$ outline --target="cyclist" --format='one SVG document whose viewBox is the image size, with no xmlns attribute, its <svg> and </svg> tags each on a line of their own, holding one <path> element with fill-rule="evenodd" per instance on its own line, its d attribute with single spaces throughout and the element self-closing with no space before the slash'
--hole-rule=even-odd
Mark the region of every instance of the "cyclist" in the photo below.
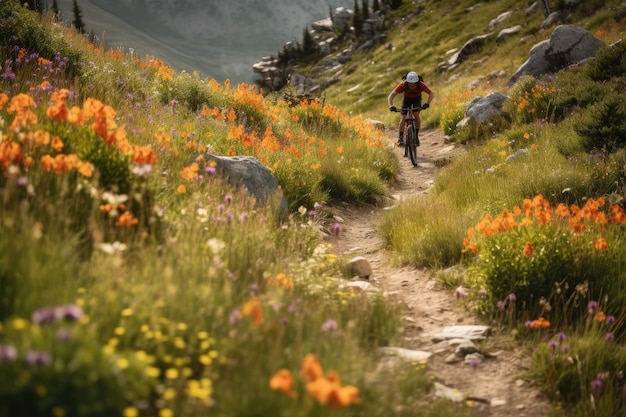
<svg viewBox="0 0 626 417">
<path fill-rule="evenodd" d="M 394 97 L 399 94 L 403 94 L 402 108 L 414 107 L 418 107 L 422 106 L 422 91 L 429 95 L 427 101 L 423 106 L 422 109 L 427 109 L 435 96 L 434 92 L 424 83 L 422 78 L 416 72 L 412 71 L 407 73 L 400 84 L 392 90 L 388 97 L 388 105 L 391 111 L 397 111 L 397 109 L 393 104 Z M 404 132 L 406 115 L 402 114 L 399 124 L 398 146 L 404 146 Z M 419 112 L 416 112 L 416 122 L 415 120 L 416 134 L 421 126 Z M 419 147 L 419 139 L 417 144 Z"/>
</svg>

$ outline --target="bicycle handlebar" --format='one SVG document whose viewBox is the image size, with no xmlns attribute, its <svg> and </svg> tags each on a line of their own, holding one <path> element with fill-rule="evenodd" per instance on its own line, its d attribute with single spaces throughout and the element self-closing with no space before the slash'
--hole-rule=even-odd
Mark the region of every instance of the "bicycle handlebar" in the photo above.
<svg viewBox="0 0 626 417">
<path fill-rule="evenodd" d="M 397 108 L 394 110 L 390 110 L 393 112 L 403 112 L 416 111 L 420 111 L 424 110 L 423 107 L 413 107 L 409 108 Z"/>
</svg>

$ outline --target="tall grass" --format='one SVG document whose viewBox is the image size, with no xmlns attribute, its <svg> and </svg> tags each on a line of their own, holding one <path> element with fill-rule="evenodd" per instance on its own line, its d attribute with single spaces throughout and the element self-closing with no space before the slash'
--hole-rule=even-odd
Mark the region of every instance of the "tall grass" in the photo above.
<svg viewBox="0 0 626 417">
<path fill-rule="evenodd" d="M 433 407 L 448 415 L 469 415 L 469 409 L 430 398 L 431 381 L 423 364 L 381 373 L 377 347 L 403 343 L 398 334 L 402 309 L 380 293 L 360 293 L 345 286 L 344 263 L 320 237 L 337 202 L 371 202 L 382 196 L 400 168 L 384 137 L 371 123 L 316 100 L 294 103 L 267 96 L 253 86 L 223 84 L 185 73 L 178 74 L 154 57 L 138 57 L 92 45 L 48 15 L 38 16 L 11 0 L 0 5 L 0 55 L 3 63 L 0 96 L 0 416 L 83 416 L 320 415 L 384 416 L 399 404 L 423 403 L 429 397 Z M 245 189 L 235 188 L 217 174 L 205 153 L 228 156 L 247 155 L 257 158 L 277 177 L 281 190 L 275 199 L 259 206 Z M 406 408 L 399 415 L 427 415 L 428 411 Z M 280 197 L 286 197 L 289 212 L 280 213 Z"/>
</svg>

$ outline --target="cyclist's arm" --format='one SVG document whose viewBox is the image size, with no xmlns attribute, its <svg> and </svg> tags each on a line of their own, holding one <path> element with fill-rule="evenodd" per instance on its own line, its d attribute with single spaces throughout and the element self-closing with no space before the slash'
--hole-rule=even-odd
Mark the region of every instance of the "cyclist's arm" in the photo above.
<svg viewBox="0 0 626 417">
<path fill-rule="evenodd" d="M 393 102 L 394 98 L 398 93 L 395 92 L 395 90 L 391 92 L 388 97 L 388 106 L 391 107 L 393 106 Z"/>
<path fill-rule="evenodd" d="M 428 98 L 426 104 L 430 105 L 435 96 L 435 94 L 426 84 L 422 83 L 422 91 L 426 93 L 428 96 Z"/>
</svg>

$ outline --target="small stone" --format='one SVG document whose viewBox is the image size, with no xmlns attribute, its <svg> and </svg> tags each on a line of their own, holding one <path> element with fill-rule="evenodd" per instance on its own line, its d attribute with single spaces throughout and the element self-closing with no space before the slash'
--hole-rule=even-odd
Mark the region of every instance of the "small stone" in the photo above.
<svg viewBox="0 0 626 417">
<path fill-rule="evenodd" d="M 507 404 L 507 401 L 503 399 L 497 399 L 495 398 L 490 401 L 490 405 L 493 407 L 502 406 Z"/>
</svg>

